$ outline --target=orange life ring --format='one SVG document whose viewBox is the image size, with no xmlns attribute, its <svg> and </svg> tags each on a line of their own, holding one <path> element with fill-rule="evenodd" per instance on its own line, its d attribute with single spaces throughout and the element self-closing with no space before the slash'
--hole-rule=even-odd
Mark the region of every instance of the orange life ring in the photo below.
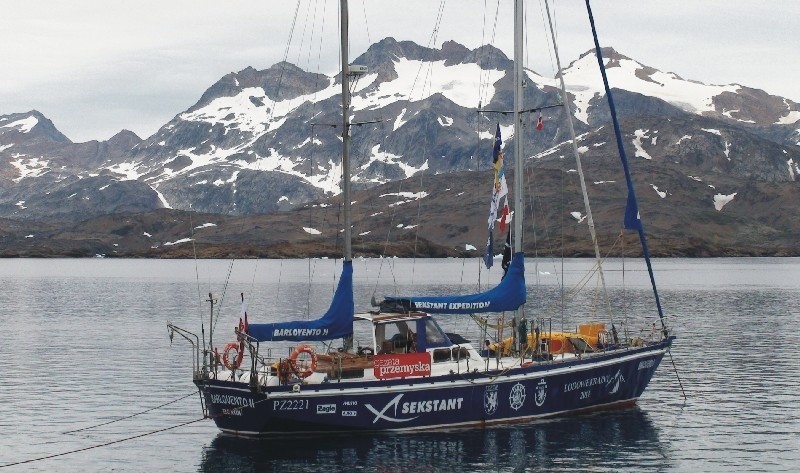
<svg viewBox="0 0 800 473">
<path fill-rule="evenodd" d="M 243 343 L 235 342 L 229 342 L 225 347 L 223 353 L 222 359 L 224 366 L 230 370 L 238 369 L 241 364 L 243 358 L 244 350 Z M 235 359 L 231 360 L 229 353 L 232 349 L 236 352 Z"/>
<path fill-rule="evenodd" d="M 311 362 L 306 368 L 306 369 L 298 373 L 301 378 L 305 378 L 309 376 L 313 373 L 317 366 L 317 356 L 314 349 L 309 345 L 305 344 L 301 344 L 295 348 L 290 357 L 291 362 L 296 369 L 298 356 L 302 353 L 307 353 L 311 358 Z"/>
</svg>

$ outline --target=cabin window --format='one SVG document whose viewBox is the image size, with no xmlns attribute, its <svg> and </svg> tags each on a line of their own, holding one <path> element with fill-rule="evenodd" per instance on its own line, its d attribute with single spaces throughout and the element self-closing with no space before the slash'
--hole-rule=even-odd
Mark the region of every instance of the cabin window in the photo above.
<svg viewBox="0 0 800 473">
<path fill-rule="evenodd" d="M 452 348 L 452 358 L 459 361 L 464 360 L 469 358 L 469 351 L 464 347 L 455 347 L 457 348 Z"/>
<path fill-rule="evenodd" d="M 451 353 L 450 349 L 443 348 L 441 349 L 435 349 L 433 352 L 433 359 L 434 363 L 447 361 L 451 361 Z"/>
<path fill-rule="evenodd" d="M 436 323 L 431 319 L 427 319 L 425 322 L 425 336 L 426 342 L 428 346 L 440 346 L 446 344 L 447 339 L 442 331 Z"/>
<path fill-rule="evenodd" d="M 405 321 L 396 321 L 388 323 L 381 324 L 376 327 L 376 341 L 381 350 L 381 354 L 392 353 L 404 353 L 415 350 L 416 335 L 411 325 Z"/>
</svg>

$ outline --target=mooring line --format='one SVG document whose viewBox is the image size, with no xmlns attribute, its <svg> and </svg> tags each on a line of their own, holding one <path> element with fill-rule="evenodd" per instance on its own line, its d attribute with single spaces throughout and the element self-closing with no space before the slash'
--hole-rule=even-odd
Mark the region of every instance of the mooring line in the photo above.
<svg viewBox="0 0 800 473">
<path fill-rule="evenodd" d="M 668 353 L 676 375 L 682 393 L 684 398 L 685 403 L 688 399 L 682 384 L 682 382 L 678 373 L 678 371 L 673 358 L 671 354 L 671 349 Z"/>
<path fill-rule="evenodd" d="M 103 423 L 91 426 L 73 430 L 62 432 L 64 434 L 74 433 L 87 430 L 114 423 L 123 420 L 127 419 L 161 408 L 179 401 L 197 393 L 194 391 L 182 397 L 147 410 L 143 411 L 127 416 Z"/>
<path fill-rule="evenodd" d="M 161 429 L 137 435 L 100 444 L 60 453 L 32 459 L 25 460 L 17 462 L 4 464 L 0 465 L 0 468 L 2 468 L 35 462 L 67 455 L 80 452 L 103 447 L 143 437 L 166 431 L 201 421 L 206 419 L 205 417 L 197 419 Z"/>
</svg>

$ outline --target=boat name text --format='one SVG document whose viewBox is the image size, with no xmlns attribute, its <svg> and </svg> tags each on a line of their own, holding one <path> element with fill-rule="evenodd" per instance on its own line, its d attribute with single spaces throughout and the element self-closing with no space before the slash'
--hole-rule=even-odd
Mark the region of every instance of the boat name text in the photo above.
<svg viewBox="0 0 800 473">
<path fill-rule="evenodd" d="M 239 407 L 254 407 L 254 400 L 239 396 L 218 394 L 211 394 L 211 404 L 224 404 L 231 405 Z"/>
<path fill-rule="evenodd" d="M 607 375 L 602 375 L 604 376 L 599 376 L 565 384 L 564 387 L 564 392 L 568 392 L 589 387 L 596 385 L 608 383 L 611 378 Z"/>
<path fill-rule="evenodd" d="M 273 333 L 273 337 L 309 337 L 324 336 L 328 334 L 328 329 L 296 329 L 275 329 Z"/>
<path fill-rule="evenodd" d="M 451 398 L 449 399 L 421 401 L 408 402 L 402 403 L 401 412 L 405 414 L 458 410 L 462 409 L 463 398 Z"/>
</svg>

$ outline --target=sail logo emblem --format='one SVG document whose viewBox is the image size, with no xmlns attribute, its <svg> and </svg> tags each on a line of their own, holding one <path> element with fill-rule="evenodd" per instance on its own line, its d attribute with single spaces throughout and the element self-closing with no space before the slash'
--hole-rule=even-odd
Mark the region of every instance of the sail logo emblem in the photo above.
<svg viewBox="0 0 800 473">
<path fill-rule="evenodd" d="M 613 394 L 617 393 L 622 383 L 625 383 L 625 380 L 621 373 L 619 369 L 616 374 L 610 378 L 606 385 L 607 388 L 610 388 L 609 394 Z"/>
<path fill-rule="evenodd" d="M 486 387 L 484 398 L 484 403 L 483 403 L 486 414 L 490 416 L 494 414 L 497 410 L 498 404 L 498 385 L 490 385 Z"/>
<path fill-rule="evenodd" d="M 546 398 L 547 392 L 547 384 L 545 380 L 541 379 L 536 388 L 535 397 L 535 402 L 536 406 L 541 407 L 544 403 Z"/>
<path fill-rule="evenodd" d="M 519 410 L 524 404 L 526 398 L 526 394 L 525 387 L 521 383 L 517 383 L 511 389 L 509 397 L 509 401 L 511 408 L 515 410 Z"/>
<path fill-rule="evenodd" d="M 390 401 L 380 411 L 369 404 L 363 404 L 367 409 L 375 415 L 373 424 L 381 420 L 397 423 L 408 422 L 419 417 L 418 415 L 413 417 L 403 418 L 398 418 L 398 407 L 400 410 L 400 414 L 420 414 L 443 411 L 461 410 L 463 405 L 464 398 L 455 398 L 431 400 L 420 401 L 400 402 L 405 394 L 399 394 Z M 387 412 L 393 408 L 393 414 L 388 416 Z"/>
</svg>

